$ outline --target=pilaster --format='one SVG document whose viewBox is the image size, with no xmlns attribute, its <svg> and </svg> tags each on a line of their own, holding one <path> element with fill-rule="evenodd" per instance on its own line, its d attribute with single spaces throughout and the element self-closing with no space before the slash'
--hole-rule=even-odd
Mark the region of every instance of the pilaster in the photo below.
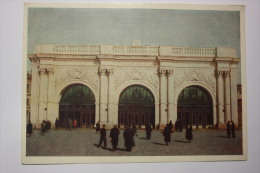
<svg viewBox="0 0 260 173">
<path fill-rule="evenodd" d="M 117 115 L 114 111 L 114 105 L 113 101 L 114 93 L 114 80 L 113 69 L 107 69 L 108 81 L 108 106 L 107 104 L 108 110 L 108 121 L 110 124 L 114 123 L 115 119 L 115 115 L 116 117 Z"/>
<path fill-rule="evenodd" d="M 46 68 L 42 67 L 39 67 L 40 81 L 40 85 L 39 92 L 40 90 L 39 101 L 39 123 L 43 120 L 45 119 L 46 121 L 47 115 L 47 94 L 48 84 L 47 73 Z"/>
<path fill-rule="evenodd" d="M 100 108 L 99 106 L 100 110 L 99 109 L 100 117 L 100 121 L 103 123 L 107 123 L 108 118 L 107 117 L 107 110 L 108 112 L 107 104 L 108 96 L 107 98 L 108 90 L 108 79 L 106 73 L 107 72 L 106 69 L 100 68 L 99 67 L 100 83 Z"/>
<path fill-rule="evenodd" d="M 159 104 L 160 108 L 160 128 L 166 125 L 167 123 L 167 111 L 166 113 L 167 109 L 167 85 L 166 74 L 166 70 L 162 69 L 160 69 L 158 70 L 160 77 L 160 100 Z"/>
<path fill-rule="evenodd" d="M 167 119 L 167 123 L 169 123 L 172 119 L 173 123 L 176 118 L 177 120 L 177 115 L 175 118 L 174 116 L 174 112 L 173 114 L 174 110 L 173 101 L 174 94 L 173 79 L 173 70 L 167 70 L 167 78 L 168 76 L 167 81 L 168 79 L 167 84 L 167 100 L 168 104 L 167 111 L 168 115 Z"/>
<path fill-rule="evenodd" d="M 47 106 L 47 112 L 46 119 L 51 121 L 53 124 L 55 121 L 55 119 L 60 115 L 56 113 L 58 112 L 56 111 L 55 111 L 57 107 L 57 103 L 54 103 L 54 100 L 53 100 L 55 92 L 54 83 L 54 71 L 53 66 L 51 66 L 46 68 L 46 73 L 48 76 L 48 83 L 47 81 L 48 86 L 47 101 L 48 99 Z"/>
<path fill-rule="evenodd" d="M 223 76 L 224 72 L 222 71 L 218 71 L 217 74 L 217 88 L 218 94 L 217 92 L 218 100 L 217 98 L 218 104 L 218 124 L 219 126 L 223 126 L 224 124 L 224 105 L 223 107 L 224 102 L 224 98 L 223 81 Z"/>
<path fill-rule="evenodd" d="M 226 122 L 231 120 L 230 100 L 230 72 L 228 71 L 226 71 L 224 76 L 225 78 L 225 123 L 228 123 Z"/>
<path fill-rule="evenodd" d="M 231 99 L 231 119 L 235 124 L 237 127 L 238 123 L 238 104 L 237 97 L 238 99 L 237 94 L 237 64 L 232 64 L 231 67 L 231 76 L 230 74 L 231 81 L 230 79 L 231 83 L 231 92 L 232 90 Z"/>
<path fill-rule="evenodd" d="M 34 63 L 32 63 L 32 75 L 31 92 L 31 98 L 30 109 L 31 115 L 30 119 L 33 125 L 37 124 L 39 121 L 39 113 L 38 115 L 39 107 L 39 77 L 38 68 L 38 64 Z"/>
</svg>

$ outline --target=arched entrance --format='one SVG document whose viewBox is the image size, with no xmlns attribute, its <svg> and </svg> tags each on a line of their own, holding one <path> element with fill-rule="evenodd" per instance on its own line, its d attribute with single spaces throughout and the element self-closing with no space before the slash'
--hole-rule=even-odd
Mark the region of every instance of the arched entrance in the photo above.
<svg viewBox="0 0 260 173">
<path fill-rule="evenodd" d="M 61 127 L 67 127 L 69 118 L 72 120 L 76 119 L 78 123 L 78 127 L 88 128 L 92 127 L 95 123 L 95 97 L 93 93 L 87 86 L 79 84 L 78 84 L 70 86 L 63 91 L 61 99 L 59 105 L 59 118 Z"/>
<path fill-rule="evenodd" d="M 201 127 L 205 129 L 208 125 L 209 126 L 213 127 L 213 111 L 212 98 L 211 98 L 209 93 L 203 88 L 199 86 L 189 86 L 182 90 L 180 94 L 179 95 L 178 100 L 177 115 L 178 119 L 182 120 L 182 123 L 185 128 L 189 123 L 197 128 Z"/>
<path fill-rule="evenodd" d="M 132 85 L 123 90 L 121 94 L 120 95 L 119 101 L 118 116 L 118 121 L 119 127 L 122 126 L 135 124 L 138 128 L 142 128 L 146 125 L 145 124 L 149 122 L 155 127 L 155 105 L 154 107 L 155 100 L 153 94 L 146 87 L 139 85 Z"/>
</svg>

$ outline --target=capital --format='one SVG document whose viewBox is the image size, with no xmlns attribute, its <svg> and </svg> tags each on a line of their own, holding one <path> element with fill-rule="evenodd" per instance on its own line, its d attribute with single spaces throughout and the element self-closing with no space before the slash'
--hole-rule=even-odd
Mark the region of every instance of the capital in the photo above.
<svg viewBox="0 0 260 173">
<path fill-rule="evenodd" d="M 46 73 L 46 68 L 43 68 L 39 67 L 38 70 L 39 74 L 41 75 L 45 73 Z"/>
<path fill-rule="evenodd" d="M 99 74 L 101 75 L 105 75 L 107 71 L 105 71 L 107 70 L 103 68 L 99 68 L 98 71 Z"/>
<path fill-rule="evenodd" d="M 166 72 L 168 76 L 172 75 L 174 70 L 166 70 Z"/>
<path fill-rule="evenodd" d="M 55 74 L 54 73 L 54 69 L 52 68 L 48 68 L 46 69 L 46 73 L 47 73 L 51 75 Z"/>
<path fill-rule="evenodd" d="M 230 76 L 230 72 L 229 71 L 225 71 L 225 75 L 224 73 L 225 77 L 229 77 Z"/>
<path fill-rule="evenodd" d="M 163 75 L 167 74 L 167 70 L 158 68 L 158 73 L 161 75 Z"/>
<path fill-rule="evenodd" d="M 108 75 L 110 75 L 114 73 L 114 70 L 112 69 L 106 69 Z"/>
</svg>

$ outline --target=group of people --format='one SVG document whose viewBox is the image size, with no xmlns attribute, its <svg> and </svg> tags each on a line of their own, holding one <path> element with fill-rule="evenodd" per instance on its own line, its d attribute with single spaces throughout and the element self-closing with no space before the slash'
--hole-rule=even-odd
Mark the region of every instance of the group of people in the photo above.
<svg viewBox="0 0 260 173">
<path fill-rule="evenodd" d="M 131 125 L 127 125 L 123 133 L 125 148 L 126 146 L 126 151 L 132 152 L 132 147 L 135 147 L 134 136 L 137 136 L 137 129 L 135 124 Z M 116 124 L 110 131 L 109 139 L 113 147 L 112 148 L 113 150 L 117 150 L 119 136 L 120 132 Z M 96 133 L 100 132 L 100 138 L 98 146 L 99 148 L 104 142 L 104 148 L 108 147 L 107 146 L 106 127 L 105 123 L 104 125 L 103 123 L 102 128 L 100 128 L 100 122 L 97 122 L 96 127 Z M 146 139 L 148 140 L 152 139 L 151 138 L 152 127 L 150 123 L 147 123 L 145 127 L 146 133 Z"/>
<path fill-rule="evenodd" d="M 229 122 L 231 121 L 228 121 L 226 126 L 227 128 L 227 137 L 230 138 L 232 134 L 232 138 L 235 138 L 235 125 L 233 121 Z"/>
<path fill-rule="evenodd" d="M 175 131 L 173 127 L 172 121 L 170 121 L 166 126 L 163 131 L 164 140 L 167 146 L 168 144 L 169 146 L 169 142 L 171 142 L 171 134 Z M 193 139 L 192 129 L 192 126 L 190 125 L 188 125 L 186 129 L 185 138 L 189 144 L 190 142 L 191 144 L 191 140 Z M 182 127 L 181 126 L 181 130 L 180 132 L 182 131 Z M 177 119 L 176 123 L 178 121 Z M 176 125 L 175 128 L 176 130 Z M 180 127 L 179 125 L 178 127 Z"/>
<path fill-rule="evenodd" d="M 132 130 L 131 126 L 128 126 L 125 130 L 123 134 L 125 141 L 125 146 L 127 151 L 131 151 L 133 146 L 135 145 L 134 142 L 134 138 L 133 140 L 134 135 L 134 131 Z M 110 132 L 109 139 L 113 147 L 112 148 L 113 150 L 117 150 L 118 142 L 120 140 L 118 140 L 120 132 L 117 126 L 118 125 L 114 125 Z M 107 146 L 106 128 L 106 126 L 107 125 L 103 124 L 101 129 L 99 130 L 100 132 L 100 140 L 98 146 L 99 148 L 104 142 L 104 148 L 108 147 Z M 96 130 L 98 131 L 97 127 Z"/>
</svg>

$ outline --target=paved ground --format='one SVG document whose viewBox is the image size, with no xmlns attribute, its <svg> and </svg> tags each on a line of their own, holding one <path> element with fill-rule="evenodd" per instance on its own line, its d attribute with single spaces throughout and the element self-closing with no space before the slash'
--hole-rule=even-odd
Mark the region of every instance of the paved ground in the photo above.
<svg viewBox="0 0 260 173">
<path fill-rule="evenodd" d="M 107 149 L 101 148 L 96 148 L 101 134 L 96 134 L 94 130 L 90 129 L 78 129 L 74 131 L 60 130 L 52 129 L 50 133 L 48 133 L 44 136 L 40 135 L 40 131 L 35 130 L 33 135 L 31 137 L 27 137 L 26 145 L 27 151 L 26 150 L 27 156 L 147 156 L 170 155 L 242 155 L 242 135 L 241 131 L 236 131 L 236 138 L 226 138 L 226 132 L 221 130 L 203 130 L 193 131 L 193 138 L 192 143 L 186 143 L 185 137 L 185 130 L 181 133 L 172 133 L 172 141 L 169 146 L 166 146 L 163 140 L 163 137 L 160 131 L 153 131 L 151 140 L 145 140 L 145 131 L 142 130 L 138 131 L 138 135 L 135 139 L 135 143 L 136 145 L 130 153 L 125 151 L 122 129 L 120 132 L 118 151 L 112 151 L 112 146 L 110 142 L 108 142 Z M 111 132 L 108 130 L 107 135 Z"/>
</svg>

